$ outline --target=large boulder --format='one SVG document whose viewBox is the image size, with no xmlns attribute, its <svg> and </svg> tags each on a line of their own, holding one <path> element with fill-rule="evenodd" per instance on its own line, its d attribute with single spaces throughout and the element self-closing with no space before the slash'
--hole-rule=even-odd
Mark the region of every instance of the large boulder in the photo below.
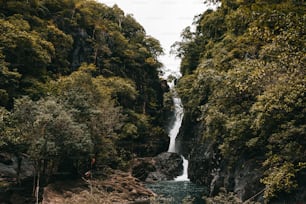
<svg viewBox="0 0 306 204">
<path fill-rule="evenodd" d="M 180 155 L 176 153 L 165 152 L 160 154 L 155 157 L 139 158 L 135 160 L 132 169 L 132 175 L 139 179 L 143 181 L 150 182 L 157 181 L 172 180 L 183 173 L 183 160 L 181 156 Z"/>
<path fill-rule="evenodd" d="M 25 204 L 26 203 L 33 203 L 32 194 L 32 179 L 34 172 L 34 168 L 33 164 L 27 157 L 23 156 L 17 157 L 13 154 L 1 152 L 0 155 L 0 203 L 14 203 L 18 204 L 19 203 Z M 19 177 L 18 174 L 18 164 L 21 164 L 19 171 Z M 18 176 L 19 178 L 20 184 L 18 184 Z"/>
<path fill-rule="evenodd" d="M 181 156 L 179 154 L 170 152 L 164 152 L 166 153 L 162 153 L 155 157 L 156 163 L 156 167 L 158 171 L 159 171 L 166 176 L 167 180 L 171 180 L 180 175 L 183 173 L 183 160 Z"/>
<path fill-rule="evenodd" d="M 33 164 L 29 159 L 23 156 L 22 155 L 19 159 L 14 155 L 6 153 L 0 153 L 0 178 L 3 180 L 17 180 L 18 164 L 19 161 L 21 165 L 20 168 L 19 176 L 20 180 L 22 180 L 30 177 L 33 176 L 34 169 Z"/>
</svg>

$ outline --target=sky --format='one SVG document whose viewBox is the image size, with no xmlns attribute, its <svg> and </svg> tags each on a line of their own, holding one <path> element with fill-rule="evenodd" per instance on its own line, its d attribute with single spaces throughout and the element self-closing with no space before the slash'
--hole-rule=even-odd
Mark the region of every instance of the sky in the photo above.
<svg viewBox="0 0 306 204">
<path fill-rule="evenodd" d="M 194 16 L 203 13 L 208 7 L 202 2 L 205 0 L 97 0 L 100 2 L 112 7 L 116 3 L 126 14 L 132 14 L 136 21 L 140 23 L 144 28 L 147 34 L 155 38 L 160 41 L 161 45 L 164 49 L 165 55 L 160 57 L 160 61 L 164 64 L 163 70 L 169 74 L 169 72 L 173 72 L 173 74 L 177 74 L 179 70 L 180 59 L 175 58 L 175 56 L 170 54 L 170 48 L 173 43 L 181 40 L 180 35 L 183 29 L 188 26 L 191 26 L 193 21 Z"/>
</svg>

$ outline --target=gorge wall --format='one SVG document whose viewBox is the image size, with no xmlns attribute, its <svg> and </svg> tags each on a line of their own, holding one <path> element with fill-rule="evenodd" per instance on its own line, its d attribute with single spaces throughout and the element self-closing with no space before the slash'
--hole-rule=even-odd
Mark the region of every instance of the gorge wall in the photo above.
<svg viewBox="0 0 306 204">
<path fill-rule="evenodd" d="M 189 161 L 188 175 L 191 181 L 209 186 L 211 196 L 215 195 L 223 189 L 234 192 L 240 199 L 245 200 L 250 199 L 270 203 L 283 201 L 292 202 L 302 202 L 306 201 L 305 192 L 305 158 L 306 144 L 303 139 L 306 131 L 305 120 L 305 54 L 305 16 L 303 12 L 304 4 L 300 1 L 246 1 L 222 0 L 221 6 L 215 11 L 209 10 L 195 18 L 195 32 L 189 26 L 182 32 L 183 40 L 174 44 L 177 48 L 177 55 L 182 58 L 181 69 L 183 76 L 178 83 L 178 91 L 183 101 L 185 112 L 178 140 L 180 150 Z"/>
</svg>

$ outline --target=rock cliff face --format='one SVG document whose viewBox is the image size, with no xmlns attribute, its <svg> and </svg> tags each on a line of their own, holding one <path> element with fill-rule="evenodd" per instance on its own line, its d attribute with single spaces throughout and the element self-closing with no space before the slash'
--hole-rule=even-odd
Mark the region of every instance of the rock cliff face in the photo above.
<svg viewBox="0 0 306 204">
<path fill-rule="evenodd" d="M 210 196 L 216 196 L 220 191 L 220 189 L 225 189 L 228 191 L 234 192 L 241 200 L 246 200 L 252 197 L 264 189 L 264 186 L 259 182 L 263 174 L 261 167 L 262 158 L 254 158 L 250 159 L 244 158 L 240 158 L 238 163 L 234 165 L 230 164 L 228 160 L 222 157 L 218 148 L 218 145 L 214 139 L 210 138 L 203 139 L 202 134 L 202 124 L 192 120 L 193 117 L 188 113 L 186 113 L 177 142 L 179 145 L 180 152 L 189 160 L 188 175 L 191 181 L 208 187 L 210 192 Z M 260 194 L 253 199 L 255 199 L 262 202 L 262 194 Z M 235 168 L 231 168 L 228 166 L 235 166 Z"/>
<path fill-rule="evenodd" d="M 72 67 L 74 70 L 78 68 L 83 63 L 87 61 L 89 64 L 89 59 L 91 58 L 87 57 L 93 52 L 91 45 L 91 44 L 88 43 L 89 36 L 85 29 L 79 28 L 73 32 L 73 36 L 75 40 L 73 50 L 71 53 L 72 53 L 70 57 L 71 59 L 71 63 Z"/>
<path fill-rule="evenodd" d="M 195 146 L 194 145 L 198 143 L 200 133 L 202 128 L 201 129 L 201 124 L 194 121 L 194 116 L 188 112 L 185 112 L 181 127 L 177 137 L 176 138 L 176 147 L 178 148 L 178 152 L 180 152 L 187 159 L 189 155 L 192 150 Z"/>
<path fill-rule="evenodd" d="M 240 200 L 244 201 L 250 199 L 264 204 L 263 192 L 265 188 L 263 184 L 260 181 L 264 174 L 264 170 L 262 167 L 263 158 L 242 154 L 235 164 L 231 163 L 227 158 L 222 158 L 217 143 L 214 139 L 202 137 L 202 124 L 194 122 L 188 113 L 187 113 L 182 124 L 180 133 L 177 139 L 177 143 L 179 143 L 180 150 L 189 161 L 188 172 L 188 176 L 191 182 L 207 186 L 209 190 L 209 196 L 215 196 L 224 190 L 227 192 L 233 192 Z M 270 203 L 290 202 L 294 201 L 298 202 L 306 200 L 306 191 L 304 187 L 302 187 L 306 181 L 306 175 L 299 175 L 300 180 L 298 182 L 300 187 L 298 191 L 286 196 L 280 197 L 274 200 L 270 201 Z"/>
</svg>

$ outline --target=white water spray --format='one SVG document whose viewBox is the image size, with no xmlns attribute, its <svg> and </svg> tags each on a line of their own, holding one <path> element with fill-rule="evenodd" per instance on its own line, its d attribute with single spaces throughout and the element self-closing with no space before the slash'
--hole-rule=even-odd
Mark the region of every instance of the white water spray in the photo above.
<svg viewBox="0 0 306 204">
<path fill-rule="evenodd" d="M 168 150 L 168 152 L 174 152 L 178 153 L 176 147 L 176 138 L 179 132 L 182 122 L 184 114 L 184 111 L 182 103 L 180 98 L 175 90 L 175 79 L 168 83 L 173 95 L 172 96 L 174 107 L 174 113 L 175 119 L 173 125 L 170 130 L 169 132 L 170 142 Z M 183 160 L 183 174 L 174 179 L 176 180 L 174 181 L 189 181 L 188 176 L 188 160 L 187 160 L 182 156 L 181 156 Z M 177 77 L 176 78 L 177 80 L 180 76 L 180 73 L 176 73 Z"/>
<path fill-rule="evenodd" d="M 183 111 L 183 107 L 180 98 L 176 96 L 173 96 L 173 101 L 175 108 L 175 120 L 173 126 L 170 130 L 169 132 L 170 142 L 168 152 L 176 152 L 176 150 L 175 141 L 180 129 L 184 113 Z"/>
<path fill-rule="evenodd" d="M 188 160 L 187 160 L 182 156 L 181 156 L 183 160 L 183 173 L 182 175 L 175 178 L 175 181 L 189 181 L 188 174 Z"/>
</svg>

